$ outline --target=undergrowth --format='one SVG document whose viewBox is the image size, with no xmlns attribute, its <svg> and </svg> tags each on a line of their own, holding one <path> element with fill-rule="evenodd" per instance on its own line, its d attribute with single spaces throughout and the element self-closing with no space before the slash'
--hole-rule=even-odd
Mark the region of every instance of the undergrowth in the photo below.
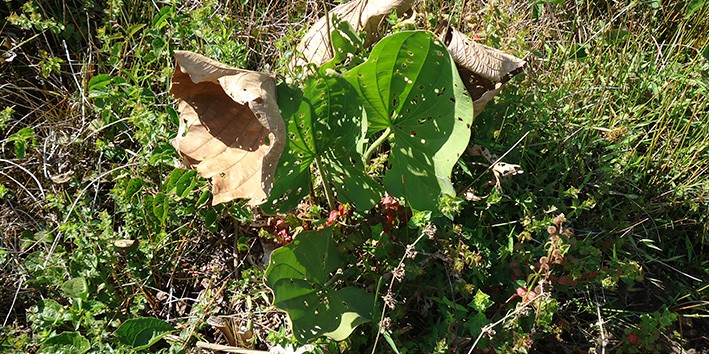
<svg viewBox="0 0 709 354">
<path fill-rule="evenodd" d="M 308 24 L 333 4 L 296 1 L 285 6 L 264 2 L 74 2 L 6 2 L 0 5 L 2 53 L 0 89 L 0 226 L 4 232 L 0 244 L 0 349 L 11 352 L 49 351 L 53 336 L 75 331 L 87 339 L 92 352 L 131 352 L 115 331 L 126 320 L 147 316 L 162 319 L 176 328 L 172 338 L 158 342 L 151 350 L 196 352 L 195 341 L 224 341 L 206 322 L 211 315 L 232 315 L 238 325 L 254 332 L 243 345 L 261 349 L 294 342 L 286 316 L 271 305 L 273 297 L 263 280 L 269 252 L 303 231 L 335 223 L 341 248 L 357 250 L 342 256 L 349 265 L 342 280 L 378 293 L 378 304 L 386 313 L 338 344 L 322 338 L 318 342 L 331 351 L 372 351 L 407 352 L 527 351 L 668 352 L 676 349 L 707 351 L 709 258 L 705 246 L 709 232 L 709 91 L 708 6 L 693 11 L 683 2 L 615 2 L 501 1 L 481 4 L 423 2 L 416 9 L 423 26 L 432 30 L 439 22 L 438 13 L 450 13 L 449 22 L 483 42 L 524 58 L 529 66 L 474 121 L 471 142 L 523 167 L 524 173 L 501 181 L 498 187 L 480 156 L 463 155 L 452 178 L 459 196 L 446 199 L 442 208 L 452 219 L 411 213 L 396 200 L 384 198 L 372 212 L 353 210 L 347 204 L 332 212 L 316 191 L 297 211 L 269 218 L 237 201 L 211 207 L 208 182 L 181 166 L 169 141 L 176 134 L 178 119 L 169 90 L 174 50 L 192 50 L 236 67 L 283 72 Z M 374 163 L 372 175 L 382 174 Z M 406 251 L 414 243 L 415 255 Z"/>
</svg>

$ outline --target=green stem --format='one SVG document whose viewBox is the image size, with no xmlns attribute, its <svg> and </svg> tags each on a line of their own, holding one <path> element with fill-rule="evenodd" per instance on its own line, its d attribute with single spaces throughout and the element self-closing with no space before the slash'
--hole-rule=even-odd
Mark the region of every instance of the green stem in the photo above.
<svg viewBox="0 0 709 354">
<path fill-rule="evenodd" d="M 328 288 L 332 286 L 336 281 L 340 279 L 343 272 L 341 268 L 339 268 L 332 277 L 332 278 L 327 281 L 323 286 L 323 288 Z"/>
<path fill-rule="evenodd" d="M 326 175 L 325 171 L 322 167 L 321 161 L 319 156 L 314 159 L 317 168 L 319 172 L 323 183 L 323 187 L 330 210 L 335 210 L 335 199 L 332 193 L 331 185 L 330 185 L 328 177 Z"/>
<path fill-rule="evenodd" d="M 371 161 L 371 159 L 372 155 L 377 148 L 388 138 L 391 133 L 391 128 L 387 127 L 380 137 L 371 144 L 365 153 L 363 161 L 365 166 L 367 166 Z"/>
</svg>

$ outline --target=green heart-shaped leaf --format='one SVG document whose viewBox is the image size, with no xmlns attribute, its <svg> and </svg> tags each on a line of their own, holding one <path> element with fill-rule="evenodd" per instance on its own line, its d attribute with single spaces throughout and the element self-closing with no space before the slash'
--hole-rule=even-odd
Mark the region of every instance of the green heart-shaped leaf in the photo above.
<svg viewBox="0 0 709 354">
<path fill-rule="evenodd" d="M 278 101 L 282 116 L 287 122 L 287 131 L 288 143 L 280 159 L 269 201 L 263 207 L 266 212 L 278 210 L 283 211 L 296 207 L 302 198 L 309 193 L 310 173 L 310 165 L 319 163 L 322 169 L 319 174 L 332 188 L 335 196 L 339 201 L 352 203 L 360 209 L 369 209 L 381 198 L 381 187 L 364 173 L 364 168 L 357 150 L 363 138 L 364 121 L 357 93 L 351 85 L 341 77 L 334 75 L 316 74 L 305 81 L 303 91 L 283 85 L 278 86 Z"/>
<path fill-rule="evenodd" d="M 342 340 L 348 337 L 358 325 L 371 320 L 374 296 L 354 287 L 334 289 L 332 280 L 336 275 L 338 268 L 343 266 L 329 228 L 315 231 L 308 231 L 298 234 L 294 241 L 288 245 L 274 251 L 271 256 L 271 261 L 266 273 L 266 285 L 272 289 L 275 298 L 274 305 L 288 313 L 292 323 L 294 334 L 299 341 L 306 342 L 321 336 L 326 336 L 336 340 Z"/>
<path fill-rule="evenodd" d="M 387 192 L 395 196 L 405 197 L 411 207 L 418 210 L 436 210 L 440 194 L 455 194 L 450 178 L 453 167 L 468 144 L 473 116 L 473 104 L 459 76 L 455 65 L 444 45 L 429 32 L 421 31 L 405 31 L 386 37 L 376 45 L 367 61 L 344 75 L 360 93 L 367 116 L 370 134 L 385 130 L 391 133 L 391 154 L 389 160 L 389 169 L 383 178 Z"/>
</svg>

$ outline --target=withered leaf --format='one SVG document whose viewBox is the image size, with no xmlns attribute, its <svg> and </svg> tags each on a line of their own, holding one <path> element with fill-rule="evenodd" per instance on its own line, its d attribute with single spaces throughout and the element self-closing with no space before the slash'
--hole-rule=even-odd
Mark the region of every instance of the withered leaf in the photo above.
<svg viewBox="0 0 709 354">
<path fill-rule="evenodd" d="M 286 141 L 285 125 L 276 102 L 276 87 L 274 77 L 265 74 L 231 67 L 195 53 L 184 51 L 175 51 L 177 67 L 174 73 L 170 93 L 180 100 L 178 108 L 180 116 L 178 135 L 172 142 L 190 167 L 194 168 L 201 176 L 212 179 L 213 205 L 239 198 L 248 198 L 251 205 L 257 205 L 266 200 L 273 183 L 273 175 Z"/>
<path fill-rule="evenodd" d="M 336 15 L 340 20 L 348 22 L 355 31 L 362 31 L 366 32 L 365 46 L 372 44 L 377 38 L 377 27 L 382 19 L 394 11 L 400 15 L 407 11 L 412 7 L 414 0 L 354 0 L 337 6 L 328 12 L 330 16 Z M 328 29 L 332 30 L 332 23 L 328 26 L 325 16 L 312 25 L 297 47 L 297 51 L 303 55 L 292 62 L 292 66 L 300 66 L 310 63 L 320 65 L 332 59 Z"/>
<path fill-rule="evenodd" d="M 478 115 L 491 99 L 501 91 L 503 85 L 513 76 L 522 71 L 527 62 L 523 60 L 494 48 L 478 43 L 456 29 L 444 23 L 437 30 L 441 39 L 446 45 L 458 68 L 459 73 L 474 102 L 474 115 Z"/>
</svg>

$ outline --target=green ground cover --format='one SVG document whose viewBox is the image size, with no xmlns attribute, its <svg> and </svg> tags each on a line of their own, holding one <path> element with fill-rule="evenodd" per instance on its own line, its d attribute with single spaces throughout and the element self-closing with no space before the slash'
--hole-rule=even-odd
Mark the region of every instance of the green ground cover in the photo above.
<svg viewBox="0 0 709 354">
<path fill-rule="evenodd" d="M 7 1 L 0 5 L 0 230 L 0 321 L 0 352 L 54 352 L 69 345 L 74 352 L 132 352 L 137 348 L 165 352 L 200 352 L 198 342 L 228 344 L 208 321 L 211 315 L 230 315 L 238 333 L 238 346 L 258 350 L 297 342 L 286 314 L 273 306 L 274 297 L 265 280 L 269 252 L 301 233 L 330 223 L 334 242 L 323 254 L 338 253 L 342 274 L 320 286 L 356 287 L 373 295 L 376 318 L 358 326 L 343 342 L 319 337 L 316 350 L 332 352 L 495 352 L 658 352 L 709 351 L 709 257 L 705 246 L 709 232 L 709 9 L 702 1 L 564 2 L 560 1 L 420 2 L 415 6 L 417 27 L 431 30 L 444 18 L 480 41 L 525 59 L 529 64 L 473 122 L 471 144 L 482 146 L 525 171 L 495 184 L 483 158 L 464 153 L 451 176 L 457 195 L 441 202 L 442 216 L 412 213 L 397 201 L 386 197 L 369 211 L 343 204 L 333 216 L 317 177 L 302 207 L 270 217 L 237 201 L 211 206 L 209 182 L 183 166 L 169 141 L 177 135 L 178 116 L 169 91 L 176 50 L 191 50 L 236 67 L 293 76 L 286 68 L 296 44 L 312 22 L 335 4 L 297 0 L 284 5 L 265 1 L 219 2 L 215 1 L 99 2 L 73 0 L 61 2 Z M 386 142 L 376 153 L 369 176 L 382 180 L 389 153 Z M 391 15 L 386 21 L 393 32 L 411 24 Z"/>
</svg>

